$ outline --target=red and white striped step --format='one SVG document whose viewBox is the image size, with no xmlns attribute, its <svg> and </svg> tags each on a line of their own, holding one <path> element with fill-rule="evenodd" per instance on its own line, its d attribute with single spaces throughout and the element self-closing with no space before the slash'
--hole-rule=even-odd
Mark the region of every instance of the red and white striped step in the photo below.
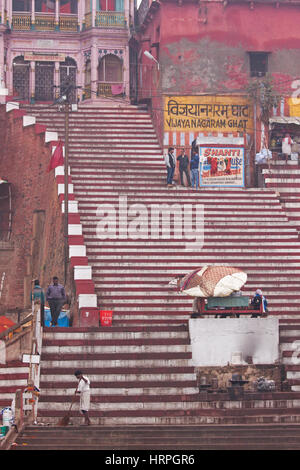
<svg viewBox="0 0 300 470">
<path fill-rule="evenodd" d="M 262 169 L 265 182 L 267 188 L 271 188 L 279 194 L 279 199 L 291 223 L 299 230 L 300 228 L 300 168 L 297 161 L 288 161 L 287 163 L 282 161 L 272 161 L 270 167 Z"/>
<path fill-rule="evenodd" d="M 28 382 L 28 378 L 29 370 L 28 366 L 20 361 L 11 361 L 5 364 L 0 364 L 0 409 L 11 405 L 15 395 L 16 390 L 22 388 L 26 388 Z"/>
<path fill-rule="evenodd" d="M 81 331 L 70 330 L 71 340 L 53 337 L 60 332 L 49 332 L 43 351 L 41 380 L 45 391 L 40 401 L 40 416 L 53 419 L 63 415 L 73 379 L 74 367 L 82 367 L 95 383 L 96 398 L 92 404 L 92 413 L 99 423 L 157 423 L 169 419 L 173 422 L 201 422 L 203 410 L 194 392 L 183 395 L 178 373 L 193 374 L 191 357 L 186 344 L 175 345 L 168 342 L 172 328 L 184 328 L 190 315 L 192 299 L 168 290 L 166 286 L 175 275 L 191 271 L 207 263 L 234 265 L 245 270 L 249 276 L 244 291 L 251 296 L 256 288 L 262 287 L 268 298 L 270 313 L 286 319 L 299 317 L 300 247 L 297 230 L 290 222 L 275 192 L 271 189 L 219 189 L 203 188 L 198 191 L 185 188 L 167 188 L 165 166 L 159 146 L 153 139 L 153 128 L 148 114 L 131 108 L 120 113 L 112 109 L 96 110 L 86 107 L 70 115 L 70 182 L 80 217 L 81 233 L 76 233 L 71 249 L 74 265 L 78 267 L 87 260 L 92 269 L 86 278 L 93 281 L 99 307 L 114 309 L 113 328 L 118 328 L 115 344 L 104 343 L 100 331 L 92 337 L 77 338 L 73 336 Z M 163 239 L 159 230 L 155 237 L 134 240 L 126 236 L 122 239 L 100 240 L 96 230 L 100 217 L 96 214 L 99 206 L 109 204 L 115 208 L 118 216 L 120 196 L 126 196 L 128 205 L 140 204 L 149 209 L 152 204 L 192 204 L 195 211 L 197 204 L 204 207 L 204 247 L 198 253 L 185 250 L 185 239 L 174 238 L 173 227 L 168 238 Z M 38 120 L 46 122 L 63 138 L 63 120 L 52 107 L 51 114 L 34 107 L 31 112 L 36 114 Z M 169 402 L 150 385 L 150 398 L 146 398 L 145 385 L 162 380 L 163 391 L 178 389 Z M 148 336 L 134 346 L 131 342 L 124 343 L 123 333 L 140 327 Z M 85 248 L 80 250 L 76 244 L 76 236 L 82 237 Z M 155 335 L 158 331 L 165 332 L 164 342 L 160 343 Z M 146 233 L 151 227 L 149 220 L 141 218 Z M 104 393 L 99 385 L 102 381 L 109 382 Z M 143 387 L 138 387 L 137 380 L 142 375 Z M 127 226 L 117 222 L 116 230 Z M 119 379 L 118 387 L 109 387 Z M 57 397 L 53 390 L 56 386 L 59 390 Z M 154 340 L 151 346 L 146 339 Z"/>
<path fill-rule="evenodd" d="M 193 366 L 191 362 L 191 354 L 187 326 L 182 325 L 178 326 L 165 325 L 158 327 L 153 326 L 147 327 L 143 326 L 99 328 L 68 328 L 44 329 L 42 356 L 41 381 L 41 396 L 39 402 L 39 418 L 49 422 L 56 422 L 66 409 L 66 404 L 71 401 L 77 382 L 74 376 L 75 369 L 81 368 L 91 381 L 91 407 L 90 414 L 94 424 L 112 424 L 120 420 L 129 424 L 144 423 L 161 423 L 167 409 L 169 410 L 170 420 L 175 422 L 179 415 L 188 415 L 188 411 L 198 399 L 198 390 Z M 73 410 L 74 424 L 80 420 L 78 410 Z"/>
</svg>

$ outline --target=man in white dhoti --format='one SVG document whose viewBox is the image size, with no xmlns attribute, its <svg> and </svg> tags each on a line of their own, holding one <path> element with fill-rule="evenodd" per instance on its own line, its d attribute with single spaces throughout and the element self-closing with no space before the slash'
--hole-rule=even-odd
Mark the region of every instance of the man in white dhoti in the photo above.
<svg viewBox="0 0 300 470">
<path fill-rule="evenodd" d="M 90 405 L 90 381 L 88 377 L 84 376 L 82 372 L 80 370 L 76 370 L 74 374 L 79 381 L 76 393 L 80 394 L 80 410 L 81 412 L 84 416 L 85 420 L 84 425 L 89 425 L 91 424 L 88 413 Z"/>
</svg>

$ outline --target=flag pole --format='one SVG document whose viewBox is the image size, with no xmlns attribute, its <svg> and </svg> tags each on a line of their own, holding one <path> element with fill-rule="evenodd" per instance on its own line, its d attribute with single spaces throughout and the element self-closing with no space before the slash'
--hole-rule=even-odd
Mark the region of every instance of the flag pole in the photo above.
<svg viewBox="0 0 300 470">
<path fill-rule="evenodd" d="M 69 210 L 69 186 L 68 188 L 69 180 L 69 119 L 69 104 L 68 98 L 64 105 L 65 117 L 65 124 L 64 128 L 65 136 L 65 147 L 64 170 L 64 281 L 66 286 L 68 276 L 69 254 L 68 234 Z"/>
</svg>

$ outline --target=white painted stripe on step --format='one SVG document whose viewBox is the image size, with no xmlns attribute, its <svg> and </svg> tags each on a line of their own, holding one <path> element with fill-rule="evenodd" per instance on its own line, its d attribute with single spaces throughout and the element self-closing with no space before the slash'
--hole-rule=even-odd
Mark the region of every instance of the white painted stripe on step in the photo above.
<svg viewBox="0 0 300 470">
<path fill-rule="evenodd" d="M 165 353 L 180 352 L 185 353 L 191 351 L 191 345 L 187 344 L 183 345 L 139 345 L 135 346 L 123 345 L 116 345 L 112 346 L 108 345 L 92 346 L 83 345 L 79 346 L 43 346 L 43 353 L 58 353 L 62 355 L 72 353 L 82 354 L 105 353 L 148 353 Z"/>
<path fill-rule="evenodd" d="M 82 225 L 80 224 L 69 224 L 68 227 L 68 235 L 82 235 Z"/>
<path fill-rule="evenodd" d="M 69 213 L 78 213 L 78 201 L 76 200 L 69 200 L 68 203 L 68 209 Z M 62 213 L 66 212 L 65 211 L 65 202 L 63 201 L 61 206 L 62 210 Z"/>
<path fill-rule="evenodd" d="M 151 371 L 151 368 L 156 367 L 193 367 L 193 363 L 191 359 L 143 359 L 121 360 L 117 359 L 107 360 L 103 359 L 99 364 L 99 360 L 95 360 L 79 359 L 76 360 L 76 367 L 85 369 L 86 368 L 96 368 L 100 366 L 104 368 L 115 367 L 122 367 L 126 368 L 133 367 L 139 367 L 144 369 L 142 374 L 146 374 L 147 369 Z M 43 368 L 46 369 L 56 368 L 59 367 L 74 368 L 74 360 L 65 360 L 61 361 L 53 360 L 43 360 Z"/>
<path fill-rule="evenodd" d="M 97 295 L 95 294 L 79 294 L 78 297 L 78 303 L 79 309 L 82 308 L 97 308 Z M 88 315 L 90 314 L 88 311 Z"/>
<path fill-rule="evenodd" d="M 74 266 L 74 280 L 91 280 L 92 278 L 92 267 L 90 266 L 80 265 L 78 266 Z"/>
<path fill-rule="evenodd" d="M 195 387 L 188 387 L 181 386 L 177 387 L 159 387 L 131 388 L 127 387 L 123 388 L 91 388 L 91 395 L 98 396 L 102 396 L 121 395 L 125 396 L 144 395 L 168 395 L 195 394 L 199 393 L 199 389 Z M 52 396 L 60 395 L 67 396 L 74 396 L 74 390 L 66 389 L 59 387 L 59 382 L 55 390 L 48 388 L 43 388 L 42 391 L 43 395 Z"/>
<path fill-rule="evenodd" d="M 86 246 L 84 245 L 69 245 L 69 256 L 70 258 L 75 257 L 85 257 L 86 255 Z"/>
</svg>

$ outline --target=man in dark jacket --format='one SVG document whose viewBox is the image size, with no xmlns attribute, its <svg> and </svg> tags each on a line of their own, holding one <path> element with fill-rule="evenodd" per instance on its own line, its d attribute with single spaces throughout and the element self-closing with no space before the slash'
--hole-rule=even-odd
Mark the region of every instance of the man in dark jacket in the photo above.
<svg viewBox="0 0 300 470">
<path fill-rule="evenodd" d="M 192 153 L 192 155 L 190 164 L 192 181 L 192 186 L 198 189 L 199 183 L 199 156 L 197 150 Z"/>
<path fill-rule="evenodd" d="M 173 146 L 168 149 L 168 153 L 165 157 L 165 161 L 167 169 L 167 185 L 168 187 L 172 187 L 173 185 L 173 178 L 175 170 L 176 163 L 175 159 L 174 150 Z"/>
<path fill-rule="evenodd" d="M 179 169 L 180 173 L 181 185 L 184 186 L 183 177 L 183 173 L 185 173 L 187 179 L 188 185 L 189 186 L 191 186 L 191 184 L 189 172 L 189 161 L 188 157 L 185 153 L 185 149 L 181 149 L 179 156 L 177 157 L 177 161 L 179 161 Z"/>
</svg>

